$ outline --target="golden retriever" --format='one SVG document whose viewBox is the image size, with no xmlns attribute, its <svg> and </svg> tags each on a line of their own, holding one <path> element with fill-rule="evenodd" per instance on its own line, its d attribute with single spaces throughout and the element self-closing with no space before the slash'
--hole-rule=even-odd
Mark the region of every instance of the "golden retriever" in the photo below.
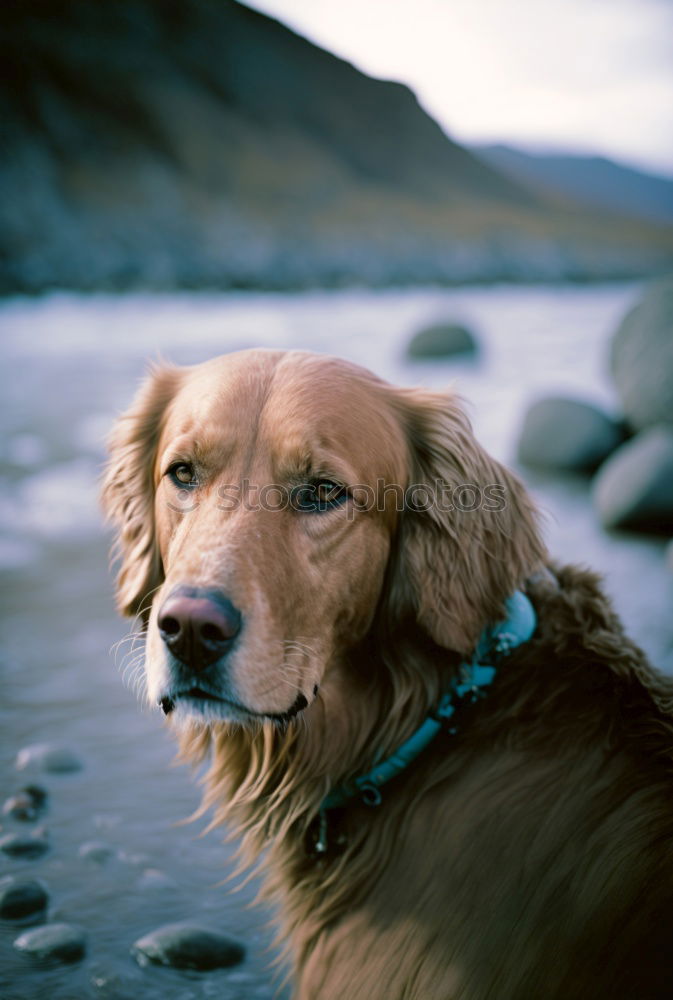
<svg viewBox="0 0 673 1000">
<path fill-rule="evenodd" d="M 654 672 L 623 631 L 592 573 L 549 566 L 531 502 L 520 482 L 479 447 L 457 400 L 451 395 L 394 387 L 348 362 L 308 353 L 256 350 L 227 355 L 193 367 L 156 367 L 113 432 L 102 500 L 118 531 L 120 609 L 145 621 L 147 692 L 176 728 L 185 757 L 211 760 L 203 806 L 240 835 L 246 862 L 261 864 L 266 890 L 278 905 L 299 1000 L 597 1000 L 651 1000 L 673 996 L 673 683 Z M 374 791 L 357 780 L 397 754 L 464 677 L 485 629 L 507 617 L 506 602 L 519 589 L 537 612 L 536 631 L 516 648 L 487 650 L 496 677 L 480 697 L 463 697 L 423 750 Z"/>
</svg>

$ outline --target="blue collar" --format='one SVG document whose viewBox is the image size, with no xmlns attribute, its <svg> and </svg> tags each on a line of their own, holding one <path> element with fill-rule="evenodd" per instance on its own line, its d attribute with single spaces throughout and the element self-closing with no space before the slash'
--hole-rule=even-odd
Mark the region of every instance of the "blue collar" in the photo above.
<svg viewBox="0 0 673 1000">
<path fill-rule="evenodd" d="M 531 637 L 536 627 L 536 615 L 530 600 L 519 590 L 506 601 L 507 617 L 503 622 L 486 628 L 477 644 L 472 661 L 461 663 L 459 683 L 454 683 L 450 691 L 443 696 L 435 712 L 388 758 L 379 762 L 367 773 L 354 779 L 349 784 L 333 790 L 322 803 L 320 813 L 323 820 L 326 811 L 342 806 L 356 797 L 372 807 L 381 803 L 380 787 L 403 771 L 443 729 L 455 734 L 455 728 L 446 726 L 461 702 L 476 700 L 494 680 L 497 668 L 490 663 L 508 654 Z M 321 846 L 318 842 L 315 849 L 320 852 Z"/>
</svg>

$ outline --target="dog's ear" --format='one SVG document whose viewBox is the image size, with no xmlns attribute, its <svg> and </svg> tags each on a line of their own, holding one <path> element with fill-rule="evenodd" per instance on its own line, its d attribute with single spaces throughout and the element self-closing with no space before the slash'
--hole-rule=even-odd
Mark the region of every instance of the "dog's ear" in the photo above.
<svg viewBox="0 0 673 1000">
<path fill-rule="evenodd" d="M 493 458 L 477 443 L 468 420 L 455 397 L 429 391 L 396 389 L 395 402 L 407 431 L 410 460 L 410 483 L 418 488 L 407 490 L 405 508 L 401 517 L 390 582 L 388 610 L 398 621 L 412 615 L 438 645 L 466 654 L 472 651 L 485 624 L 503 619 L 504 602 L 545 559 L 545 549 L 538 531 L 535 509 L 521 482 Z"/>
<path fill-rule="evenodd" d="M 162 582 L 163 571 L 156 541 L 154 509 L 154 465 L 166 407 L 176 391 L 182 377 L 182 370 L 176 367 L 159 366 L 152 368 L 130 407 L 117 421 L 108 440 L 109 458 L 101 487 L 101 501 L 106 516 L 118 530 L 113 553 L 119 560 L 117 583 L 117 603 L 121 613 L 132 616 L 139 614 L 146 597 Z"/>
</svg>

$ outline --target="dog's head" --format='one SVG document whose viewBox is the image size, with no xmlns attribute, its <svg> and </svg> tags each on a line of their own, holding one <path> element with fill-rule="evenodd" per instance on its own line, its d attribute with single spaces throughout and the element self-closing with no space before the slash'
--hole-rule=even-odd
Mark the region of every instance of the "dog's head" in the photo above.
<svg viewBox="0 0 673 1000">
<path fill-rule="evenodd" d="M 150 699 L 175 715 L 243 723 L 267 719 L 286 721 L 310 704 L 321 686 L 367 635 L 375 619 L 408 623 L 425 631 L 435 643 L 464 655 L 470 652 L 485 624 L 500 617 L 505 600 L 544 556 L 532 508 L 520 482 L 479 447 L 454 396 L 396 388 L 346 361 L 299 352 L 245 351 L 189 368 L 157 367 L 113 432 L 102 502 L 119 532 L 118 602 L 125 614 L 141 614 L 147 622 L 147 686 Z"/>
</svg>

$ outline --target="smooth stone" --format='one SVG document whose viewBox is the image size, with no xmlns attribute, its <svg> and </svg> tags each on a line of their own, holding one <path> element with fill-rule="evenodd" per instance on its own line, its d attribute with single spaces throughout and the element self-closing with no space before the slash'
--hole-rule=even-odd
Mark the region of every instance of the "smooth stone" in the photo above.
<svg viewBox="0 0 673 1000">
<path fill-rule="evenodd" d="M 607 528 L 641 529 L 659 532 L 668 531 L 673 527 L 673 431 L 663 427 L 657 427 L 642 432 L 619 448 L 599 469 L 593 484 L 593 499 L 602 523 Z"/>
<path fill-rule="evenodd" d="M 195 924 L 180 922 L 163 926 L 137 940 L 132 947 L 132 953 L 140 964 L 150 963 L 188 969 L 207 970 L 235 965 L 244 960 L 246 950 L 237 942 L 219 933 Z"/>
<path fill-rule="evenodd" d="M 53 923 L 26 932 L 14 941 L 15 948 L 34 958 L 44 961 L 74 962 L 79 960 L 84 956 L 86 948 L 86 941 L 84 933 L 78 928 L 65 923 Z"/>
<path fill-rule="evenodd" d="M 51 743 L 41 743 L 27 746 L 19 751 L 16 761 L 16 766 L 18 770 L 34 767 L 53 773 L 66 773 L 82 770 L 83 764 L 79 757 L 67 747 Z"/>
<path fill-rule="evenodd" d="M 29 822 L 35 820 L 46 806 L 47 798 L 47 792 L 39 786 L 33 785 L 28 785 L 6 800 L 3 806 L 3 814 L 17 820 Z"/>
<path fill-rule="evenodd" d="M 673 278 L 669 277 L 651 284 L 635 307 L 624 316 L 613 338 L 611 349 L 612 372 L 625 415 L 632 427 L 639 430 L 659 424 L 673 425 Z"/>
<path fill-rule="evenodd" d="M 442 358 L 467 353 L 471 354 L 476 353 L 478 346 L 474 337 L 468 329 L 460 324 L 450 323 L 436 323 L 422 329 L 414 335 L 409 344 L 407 350 L 408 356 L 412 358 Z"/>
<path fill-rule="evenodd" d="M 17 920 L 43 912 L 47 908 L 49 899 L 47 891 L 41 883 L 35 880 L 22 879 L 11 877 L 0 881 L 0 918 L 10 920 Z"/>
<path fill-rule="evenodd" d="M 9 833 L 0 838 L 0 850 L 13 857 L 37 858 L 44 854 L 50 847 L 46 836 L 43 831 L 36 831 L 29 835 L 14 833 Z"/>
<path fill-rule="evenodd" d="M 103 864 L 109 860 L 115 853 L 114 849 L 109 845 L 101 841 L 90 841 L 82 844 L 79 849 L 78 854 L 81 857 L 99 864 Z"/>
<path fill-rule="evenodd" d="M 621 425 L 593 405 L 580 400 L 563 397 L 547 397 L 534 402 L 525 413 L 518 443 L 517 458 L 524 465 L 561 471 L 582 472 L 593 471 L 623 441 L 624 433 Z"/>
</svg>

